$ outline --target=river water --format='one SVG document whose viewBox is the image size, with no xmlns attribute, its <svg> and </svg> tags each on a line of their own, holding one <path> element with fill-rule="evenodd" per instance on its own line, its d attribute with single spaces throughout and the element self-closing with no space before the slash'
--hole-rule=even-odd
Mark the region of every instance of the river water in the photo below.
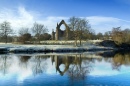
<svg viewBox="0 0 130 86">
<path fill-rule="evenodd" d="M 130 53 L 110 52 L 108 53 L 89 53 L 66 54 L 68 53 L 60 54 L 22 54 L 1 54 L 0 57 L 0 86 L 129 86 L 130 84 Z"/>
</svg>

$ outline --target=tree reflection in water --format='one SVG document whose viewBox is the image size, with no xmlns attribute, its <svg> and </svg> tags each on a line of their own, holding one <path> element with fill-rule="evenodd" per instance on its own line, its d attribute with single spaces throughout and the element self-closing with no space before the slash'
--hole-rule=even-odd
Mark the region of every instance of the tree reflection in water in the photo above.
<svg viewBox="0 0 130 86">
<path fill-rule="evenodd" d="M 54 65 L 57 72 L 62 76 L 66 74 L 67 74 L 70 79 L 73 80 L 84 80 L 87 76 L 92 70 L 93 69 L 92 64 L 96 64 L 95 63 L 97 60 L 100 64 L 100 62 L 104 61 L 111 64 L 112 65 L 112 69 L 117 70 L 119 71 L 122 65 L 129 66 L 130 64 L 130 53 L 118 53 L 113 56 L 114 57 L 108 58 L 110 57 L 100 58 L 88 58 L 86 54 L 86 56 L 82 54 L 68 55 L 31 55 L 33 56 L 25 55 L 0 55 L 0 73 L 2 73 L 4 75 L 8 73 L 9 73 L 9 69 L 14 66 L 11 65 L 17 65 L 14 67 L 18 67 L 21 70 L 26 71 L 24 70 L 30 69 L 34 76 L 42 73 L 46 73 L 46 71 L 49 67 L 48 65 L 52 66 Z M 52 65 L 49 64 L 51 64 L 50 60 L 52 61 Z M 59 66 L 64 65 L 62 68 Z"/>
<path fill-rule="evenodd" d="M 8 71 L 8 69 L 11 63 L 8 61 L 10 61 L 10 57 L 6 55 L 1 55 L 0 58 L 0 71 L 5 75 Z"/>
<path fill-rule="evenodd" d="M 19 59 L 20 57 L 20 61 L 19 65 L 22 67 L 27 68 L 28 64 L 28 60 L 32 57 L 30 56 L 20 56 Z"/>
<path fill-rule="evenodd" d="M 50 56 L 46 56 L 42 55 L 44 56 L 35 56 L 34 62 L 35 60 L 35 65 L 33 67 L 33 74 L 35 75 L 40 74 L 46 71 L 47 66 L 46 59 Z"/>
<path fill-rule="evenodd" d="M 78 58 L 76 55 L 75 59 L 74 59 L 72 64 L 68 70 L 68 72 L 67 73 L 71 80 L 84 80 L 85 79 L 87 74 L 91 71 L 92 67 L 90 61 L 84 61 L 82 64 L 81 54 Z"/>
<path fill-rule="evenodd" d="M 111 64 L 112 62 L 112 69 L 114 69 L 120 71 L 121 66 L 123 65 L 128 66 L 126 65 L 130 65 L 130 53 L 119 53 L 115 54 L 113 58 Z"/>
</svg>

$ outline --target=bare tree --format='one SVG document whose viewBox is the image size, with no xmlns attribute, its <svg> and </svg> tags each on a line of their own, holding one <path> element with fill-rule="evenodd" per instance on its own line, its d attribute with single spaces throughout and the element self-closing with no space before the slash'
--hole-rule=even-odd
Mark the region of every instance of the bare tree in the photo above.
<svg viewBox="0 0 130 86">
<path fill-rule="evenodd" d="M 77 47 L 77 40 L 79 40 L 80 41 L 80 45 L 81 45 L 81 40 L 83 39 L 83 35 L 88 33 L 88 32 L 90 28 L 89 22 L 84 18 L 83 19 L 81 18 L 71 17 L 69 20 L 70 24 L 69 25 L 70 28 L 73 32 L 73 36 L 75 40 L 75 44 Z"/>
<path fill-rule="evenodd" d="M 112 29 L 111 33 L 112 39 L 118 46 L 124 46 L 125 45 L 126 46 L 127 45 L 129 47 L 127 44 L 130 44 L 130 29 L 128 28 L 124 30 L 121 30 L 121 27 L 117 27 Z M 126 44 L 126 45 L 125 45 Z"/>
<path fill-rule="evenodd" d="M 121 31 L 121 27 L 115 27 L 117 28 L 113 28 L 112 31 L 112 38 L 113 40 L 117 45 L 121 45 L 124 41 L 125 37 L 124 39 L 124 34 L 122 30 Z"/>
<path fill-rule="evenodd" d="M 45 33 L 40 36 L 40 40 L 50 40 L 51 39 L 51 35 L 47 33 Z"/>
<path fill-rule="evenodd" d="M 100 31 L 97 35 L 98 40 L 99 39 L 103 39 L 103 35 Z"/>
<path fill-rule="evenodd" d="M 80 19 L 77 26 L 79 28 L 77 28 L 79 31 L 79 38 L 80 44 L 81 46 L 81 42 L 83 38 L 83 34 L 87 34 L 89 31 L 90 27 L 89 22 L 85 19 Z"/>
<path fill-rule="evenodd" d="M 30 41 L 31 37 L 31 34 L 29 32 L 29 28 L 23 28 L 23 27 L 19 30 L 20 38 L 19 36 L 20 40 L 19 41 L 23 43 L 27 43 L 25 42 Z"/>
<path fill-rule="evenodd" d="M 124 30 L 123 31 L 125 40 L 124 38 L 124 41 L 125 43 L 130 44 L 130 29 L 128 28 Z"/>
<path fill-rule="evenodd" d="M 111 31 L 108 31 L 104 33 L 105 40 L 109 39 L 110 36 L 111 38 Z"/>
<path fill-rule="evenodd" d="M 72 36 L 74 37 L 75 41 L 75 46 L 77 46 L 77 28 L 76 27 L 78 23 L 79 18 L 77 18 L 73 16 L 73 18 L 72 16 L 69 20 L 70 23 L 69 26 L 72 31 L 73 31 L 73 35 Z"/>
<path fill-rule="evenodd" d="M 13 30 L 12 30 L 9 22 L 5 21 L 4 22 L 0 24 L 0 30 L 1 36 L 5 38 L 5 43 L 9 42 L 8 41 L 8 35 L 11 34 L 12 34 Z"/>
<path fill-rule="evenodd" d="M 29 28 L 25 28 L 23 27 L 19 29 L 19 35 L 23 35 L 27 33 L 29 33 Z"/>
<path fill-rule="evenodd" d="M 38 43 L 40 43 L 40 35 L 47 32 L 47 26 L 46 28 L 43 24 L 39 24 L 35 22 L 32 29 L 33 33 L 35 33 L 35 35 L 37 38 Z"/>
</svg>

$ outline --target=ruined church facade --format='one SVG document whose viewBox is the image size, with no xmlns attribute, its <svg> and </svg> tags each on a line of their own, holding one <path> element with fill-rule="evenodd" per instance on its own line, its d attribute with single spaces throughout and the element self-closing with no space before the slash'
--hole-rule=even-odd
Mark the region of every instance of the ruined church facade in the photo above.
<svg viewBox="0 0 130 86">
<path fill-rule="evenodd" d="M 52 40 L 69 40 L 70 38 L 70 30 L 68 26 L 65 22 L 63 19 L 59 24 L 57 22 L 56 31 L 55 33 L 53 29 L 52 31 Z M 65 30 L 61 30 L 60 28 L 62 24 L 65 26 Z"/>
</svg>

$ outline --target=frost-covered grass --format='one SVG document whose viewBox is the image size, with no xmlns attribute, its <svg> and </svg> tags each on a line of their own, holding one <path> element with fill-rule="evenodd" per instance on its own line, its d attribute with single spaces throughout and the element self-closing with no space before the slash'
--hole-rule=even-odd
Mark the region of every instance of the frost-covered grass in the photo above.
<svg viewBox="0 0 130 86">
<path fill-rule="evenodd" d="M 33 53 L 36 52 L 34 53 L 41 52 L 77 52 L 92 51 L 96 51 L 110 49 L 108 48 L 103 47 L 99 46 L 97 46 L 96 47 L 95 42 L 99 42 L 101 40 L 87 40 L 89 41 L 84 42 L 86 41 L 82 42 L 83 44 L 81 46 L 67 45 L 43 45 L 39 44 L 41 45 L 35 44 L 10 44 L 12 43 L 5 44 L 1 43 L 0 46 L 0 48 L 6 48 L 8 51 L 9 52 L 22 53 L 20 52 L 24 53 L 29 52 L 29 53 Z M 72 41 L 66 41 L 69 42 L 74 42 Z M 60 41 L 58 42 L 62 42 L 64 41 Z"/>
</svg>

